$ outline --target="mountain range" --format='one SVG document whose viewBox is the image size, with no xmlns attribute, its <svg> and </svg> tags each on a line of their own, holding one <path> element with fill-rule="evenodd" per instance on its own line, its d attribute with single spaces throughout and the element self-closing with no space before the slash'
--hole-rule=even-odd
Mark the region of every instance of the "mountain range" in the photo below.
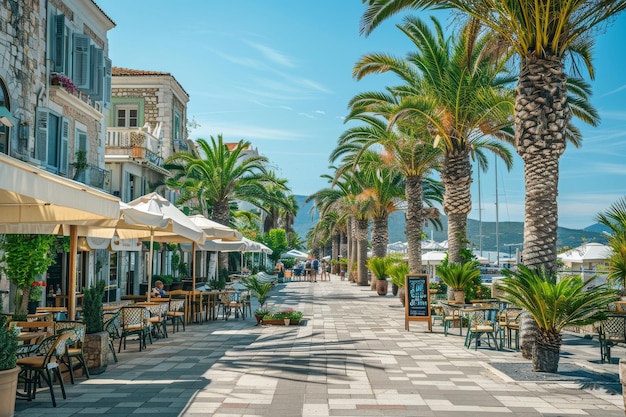
<svg viewBox="0 0 626 417">
<path fill-rule="evenodd" d="M 500 252 L 510 252 L 515 253 L 516 249 L 522 249 L 524 222 L 499 222 L 497 226 L 499 239 L 496 241 L 496 222 L 482 222 L 482 233 L 480 233 L 481 227 L 479 220 L 468 219 L 467 227 L 468 238 L 475 249 L 481 248 L 486 251 L 496 251 L 496 243 L 500 245 Z M 609 229 L 599 224 L 594 224 L 581 230 L 559 227 L 557 231 L 557 245 L 559 249 L 579 246 L 585 242 L 595 242 L 606 244 L 607 240 L 605 233 Z M 312 202 L 305 203 L 307 196 L 296 195 L 295 198 L 300 208 L 294 222 L 294 230 L 305 240 L 308 232 L 317 222 L 319 217 Z M 394 212 L 389 219 L 389 242 L 406 241 L 404 212 Z M 429 226 L 424 228 L 424 233 L 431 239 L 438 242 L 447 241 L 447 217 L 442 215 L 441 222 L 443 227 L 440 231 Z M 479 235 L 482 234 L 482 243 Z"/>
</svg>

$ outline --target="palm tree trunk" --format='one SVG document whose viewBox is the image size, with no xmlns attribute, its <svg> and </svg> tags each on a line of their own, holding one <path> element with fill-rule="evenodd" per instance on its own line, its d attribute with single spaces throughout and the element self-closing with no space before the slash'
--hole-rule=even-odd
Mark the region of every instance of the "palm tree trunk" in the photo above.
<svg viewBox="0 0 626 417">
<path fill-rule="evenodd" d="M 385 257 L 387 254 L 387 245 L 389 244 L 388 227 L 388 217 L 384 216 L 383 218 L 374 219 L 372 229 L 372 252 L 373 256 L 380 257 Z"/>
<path fill-rule="evenodd" d="M 356 235 L 356 220 L 352 217 L 350 217 L 349 232 L 348 259 L 347 272 L 349 277 L 349 281 L 356 282 L 356 272 L 353 267 L 357 262 L 357 253 L 358 251 Z"/>
<path fill-rule="evenodd" d="M 421 242 L 423 231 L 423 189 L 421 176 L 408 176 L 406 181 L 405 190 L 407 204 L 405 233 L 406 233 L 407 242 L 408 262 L 410 273 L 422 273 L 422 258 Z"/>
<path fill-rule="evenodd" d="M 445 186 L 443 207 L 445 213 L 448 217 L 448 255 L 451 262 L 462 262 L 461 251 L 466 248 L 467 244 L 466 227 L 467 217 L 471 210 L 471 194 L 472 172 L 469 153 L 469 148 L 459 143 L 456 148 L 447 152 L 444 163 L 444 167 L 441 174 L 442 182 Z"/>
<path fill-rule="evenodd" d="M 562 337 L 560 333 L 554 330 L 550 331 L 545 331 L 541 329 L 538 334 L 536 343 L 533 349 L 533 366 L 532 370 L 535 372 L 546 372 L 555 373 L 558 371 L 558 367 L 560 352 L 560 348 L 562 344 Z"/>
<path fill-rule="evenodd" d="M 556 269 L 556 248 L 558 221 L 558 207 L 557 203 L 559 171 L 559 159 L 565 149 L 565 140 L 564 131 L 572 114 L 566 104 L 566 77 L 563 72 L 563 64 L 560 57 L 541 58 L 531 54 L 521 60 L 515 109 L 515 137 L 518 153 L 524 161 L 525 196 L 524 244 L 522 256 L 522 263 L 531 268 L 545 268 L 550 271 Z M 524 357 L 529 358 L 529 350 L 532 351 L 535 322 L 527 323 L 527 331 L 520 334 L 520 343 Z"/>
<path fill-rule="evenodd" d="M 368 240 L 368 219 L 358 219 L 354 222 L 356 223 L 356 232 L 357 252 L 357 284 L 360 286 L 368 286 L 368 280 L 367 258 Z"/>
</svg>

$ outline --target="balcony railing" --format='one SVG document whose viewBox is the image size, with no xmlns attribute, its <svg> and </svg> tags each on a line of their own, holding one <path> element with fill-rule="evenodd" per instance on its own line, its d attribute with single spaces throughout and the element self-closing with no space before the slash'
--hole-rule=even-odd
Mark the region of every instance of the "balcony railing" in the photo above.
<svg viewBox="0 0 626 417">
<path fill-rule="evenodd" d="M 88 167 L 77 175 L 75 167 L 72 167 L 70 173 L 72 178 L 82 183 L 102 190 L 106 192 L 110 193 L 111 176 L 111 172 L 108 170 L 100 168 L 94 165 L 88 165 Z"/>
<path fill-rule="evenodd" d="M 133 158 L 146 160 L 156 165 L 161 166 L 164 160 L 160 157 L 160 153 L 161 140 L 144 130 L 137 128 L 130 129 L 126 128 L 107 128 L 106 150 L 106 154 L 111 155 L 126 155 Z"/>
</svg>

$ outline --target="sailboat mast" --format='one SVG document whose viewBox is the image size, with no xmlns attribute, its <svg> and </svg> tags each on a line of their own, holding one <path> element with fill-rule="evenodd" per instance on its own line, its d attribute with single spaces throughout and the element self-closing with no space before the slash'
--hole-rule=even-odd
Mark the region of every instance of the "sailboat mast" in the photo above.
<svg viewBox="0 0 626 417">
<path fill-rule="evenodd" d="M 495 156 L 494 164 L 495 172 L 495 217 L 496 221 L 495 225 L 496 243 L 496 266 L 499 266 L 499 221 L 498 198 L 498 186 L 497 163 L 497 156 Z"/>
<path fill-rule="evenodd" d="M 483 237 L 482 226 L 482 201 L 481 194 L 480 171 L 480 167 L 479 165 L 477 171 L 478 193 L 478 200 L 479 222 L 479 248 L 480 254 L 482 257 L 483 253 L 483 248 L 482 241 Z"/>
</svg>

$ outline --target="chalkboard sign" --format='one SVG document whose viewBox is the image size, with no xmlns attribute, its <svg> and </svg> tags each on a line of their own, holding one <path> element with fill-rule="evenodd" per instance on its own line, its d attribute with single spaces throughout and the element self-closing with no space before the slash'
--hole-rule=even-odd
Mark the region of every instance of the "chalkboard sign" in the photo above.
<svg viewBox="0 0 626 417">
<path fill-rule="evenodd" d="M 409 331 L 409 321 L 427 321 L 429 330 L 432 331 L 430 308 L 429 276 L 424 274 L 405 275 L 405 328 Z"/>
</svg>

